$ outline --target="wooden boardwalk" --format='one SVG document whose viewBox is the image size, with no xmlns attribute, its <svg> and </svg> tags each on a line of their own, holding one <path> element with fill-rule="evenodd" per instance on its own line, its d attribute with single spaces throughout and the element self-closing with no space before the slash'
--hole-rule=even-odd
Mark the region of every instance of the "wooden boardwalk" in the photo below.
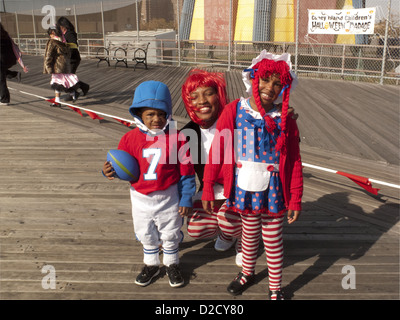
<svg viewBox="0 0 400 320">
<path fill-rule="evenodd" d="M 232 297 L 226 291 L 226 287 L 239 270 L 234 264 L 234 249 L 224 253 L 215 253 L 212 240 L 194 240 L 186 235 L 180 251 L 182 268 L 187 283 L 183 288 L 171 289 L 165 275 L 146 288 L 135 286 L 134 280 L 142 265 L 142 247 L 134 238 L 127 182 L 105 180 L 100 172 L 107 150 L 115 148 L 121 136 L 130 129 L 112 120 L 101 121 L 79 116 L 68 108 L 51 108 L 47 102 L 26 93 L 49 97 L 53 95 L 49 87 L 49 77 L 41 74 L 42 57 L 25 57 L 30 70 L 20 85 L 10 80 L 12 104 L 0 107 L 0 274 L 0 299 L 129 299 L 172 300 L 264 300 L 268 283 L 265 255 L 260 253 L 256 269 L 256 283 L 238 297 Z M 284 225 L 285 260 L 283 278 L 283 286 L 287 299 L 304 300 L 353 299 L 399 299 L 399 189 L 378 185 L 373 186 L 381 189 L 378 196 L 372 196 L 343 176 L 304 168 L 305 185 L 301 220 L 290 226 Z M 302 136 L 302 157 L 304 162 L 368 177 L 396 184 L 400 183 L 399 158 L 399 88 L 395 87 L 303 79 L 290 100 L 300 116 L 298 121 Z M 92 86 L 89 95 L 77 101 L 76 105 L 130 119 L 128 111 L 134 89 L 141 81 L 152 79 L 163 81 L 171 88 L 175 113 L 181 126 L 185 121 L 180 96 L 180 87 L 189 69 L 152 66 L 147 70 L 119 67 L 96 67 L 96 61 L 83 61 L 79 69 L 79 77 Z M 226 73 L 229 96 L 236 97 L 244 92 L 239 72 Z M 356 289 L 342 289 L 343 266 L 354 266 Z M 55 289 L 43 287 L 43 268 L 53 267 L 56 276 Z"/>
</svg>

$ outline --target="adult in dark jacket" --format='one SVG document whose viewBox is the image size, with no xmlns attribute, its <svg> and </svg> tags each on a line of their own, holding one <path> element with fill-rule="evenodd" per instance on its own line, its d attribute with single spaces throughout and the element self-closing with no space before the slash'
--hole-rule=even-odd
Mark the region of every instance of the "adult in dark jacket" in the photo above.
<svg viewBox="0 0 400 320">
<path fill-rule="evenodd" d="M 7 85 L 7 75 L 9 72 L 9 68 L 16 64 L 17 60 L 12 48 L 12 40 L 7 32 L 4 28 L 0 22 L 0 24 L 0 72 L 1 76 L 0 77 L 0 87 L 1 105 L 7 105 L 10 101 L 10 94 Z"/>
<path fill-rule="evenodd" d="M 64 42 L 66 42 L 70 49 L 71 53 L 70 61 L 71 63 L 72 73 L 76 73 L 76 71 L 79 65 L 81 60 L 78 43 L 77 34 L 73 25 L 67 18 L 62 16 L 58 19 L 57 24 L 57 28 L 62 36 Z M 86 83 L 79 81 L 79 86 L 85 96 L 88 92 L 90 86 Z"/>
</svg>

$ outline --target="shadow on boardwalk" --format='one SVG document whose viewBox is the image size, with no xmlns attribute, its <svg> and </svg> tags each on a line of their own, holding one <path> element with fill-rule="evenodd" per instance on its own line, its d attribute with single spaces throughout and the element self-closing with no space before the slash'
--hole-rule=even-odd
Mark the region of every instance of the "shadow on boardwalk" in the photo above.
<svg viewBox="0 0 400 320">
<path fill-rule="evenodd" d="M 284 288 L 287 298 L 293 297 L 295 293 L 299 291 L 317 278 L 322 276 L 332 267 L 338 268 L 347 265 L 354 266 L 355 275 L 354 284 L 357 288 L 372 287 L 372 283 L 381 283 L 385 288 L 380 294 L 398 292 L 399 278 L 398 274 L 392 277 L 397 268 L 396 257 L 391 258 L 385 254 L 394 254 L 398 247 L 394 242 L 395 247 L 390 250 L 390 244 L 383 242 L 379 250 L 373 249 L 384 255 L 380 261 L 375 263 L 369 260 L 367 253 L 379 242 L 382 236 L 398 223 L 399 219 L 400 206 L 396 203 L 387 203 L 383 200 L 381 205 L 371 213 L 367 213 L 359 206 L 351 203 L 349 192 L 338 192 L 320 197 L 317 201 L 304 203 L 304 210 L 305 214 L 314 208 L 323 211 L 327 208 L 336 207 L 333 211 L 337 212 L 342 210 L 343 216 L 335 215 L 336 222 L 340 227 L 335 234 L 320 236 L 319 240 L 310 244 L 309 241 L 295 241 L 287 246 L 286 253 L 290 258 L 293 254 L 293 260 L 289 258 L 284 267 L 285 269 L 300 262 L 313 258 L 314 260 L 303 272 L 293 279 Z M 373 226 L 365 222 L 361 224 L 359 220 L 346 217 L 346 212 L 351 212 L 353 216 L 358 215 L 369 219 L 384 220 L 386 226 Z M 337 287 L 341 286 L 341 280 L 347 273 L 340 269 L 341 274 L 338 278 Z M 380 268 L 378 263 L 392 264 L 390 271 L 385 270 L 387 266 Z M 376 274 L 367 276 L 366 271 L 371 268 L 376 270 Z M 300 259 L 296 259 L 299 251 L 303 253 Z M 318 231 L 318 221 L 314 221 L 316 225 Z M 378 298 L 371 295 L 371 299 Z M 325 231 L 320 229 L 321 234 Z M 352 290 L 348 290 L 350 295 Z M 357 299 L 362 298 L 358 295 Z"/>
</svg>

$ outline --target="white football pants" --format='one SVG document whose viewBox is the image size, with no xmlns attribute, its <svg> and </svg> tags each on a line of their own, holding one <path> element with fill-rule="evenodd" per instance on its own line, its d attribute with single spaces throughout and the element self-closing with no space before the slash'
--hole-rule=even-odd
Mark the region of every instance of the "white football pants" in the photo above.
<svg viewBox="0 0 400 320">
<path fill-rule="evenodd" d="M 179 244 L 183 238 L 183 234 L 181 230 L 183 219 L 178 213 L 179 205 L 179 195 L 177 183 L 165 190 L 159 191 L 155 191 L 147 195 L 142 194 L 131 188 L 130 192 L 132 205 L 132 214 L 135 234 L 137 238 L 143 245 L 144 259 L 145 264 L 151 266 L 160 265 L 159 252 L 159 246 L 161 243 L 163 250 L 163 264 L 167 266 L 179 263 Z"/>
</svg>

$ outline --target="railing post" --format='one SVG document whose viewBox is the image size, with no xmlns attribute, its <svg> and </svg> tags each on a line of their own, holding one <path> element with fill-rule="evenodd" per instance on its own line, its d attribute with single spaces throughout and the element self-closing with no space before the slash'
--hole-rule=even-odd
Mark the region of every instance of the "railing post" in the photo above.
<svg viewBox="0 0 400 320">
<path fill-rule="evenodd" d="M 102 26 L 103 42 L 103 47 L 106 47 L 105 38 L 105 31 L 104 18 L 103 1 L 100 2 L 101 12 Z"/>
<path fill-rule="evenodd" d="M 297 76 L 298 62 L 298 55 L 299 37 L 299 19 L 300 1 L 302 0 L 297 0 L 297 4 L 296 21 L 296 31 L 295 42 L 296 40 L 295 47 L 295 62 L 294 71 Z"/>
<path fill-rule="evenodd" d="M 75 30 L 77 34 L 79 33 L 77 17 L 76 12 L 76 5 L 74 4 L 73 6 L 74 14 Z"/>
<path fill-rule="evenodd" d="M 178 67 L 182 66 L 181 65 L 181 55 L 180 40 L 180 36 L 179 32 L 180 28 L 179 9 L 179 0 L 177 0 L 176 7 L 177 5 L 177 37 L 178 59 Z"/>
<path fill-rule="evenodd" d="M 232 20 L 233 10 L 232 5 L 233 7 L 233 2 L 234 1 L 230 0 L 230 5 L 229 22 L 229 29 L 228 46 L 228 71 L 230 71 L 231 67 L 231 58 L 232 40 Z"/>
<path fill-rule="evenodd" d="M 163 39 L 159 40 L 161 41 L 161 61 L 163 64 L 164 60 L 164 46 Z"/>
<path fill-rule="evenodd" d="M 234 65 L 237 65 L 237 43 L 238 42 L 234 41 Z"/>
<path fill-rule="evenodd" d="M 344 74 L 345 58 L 345 54 L 346 46 L 347 45 L 343 44 L 342 57 L 342 72 L 341 70 L 342 77 Z"/>
<path fill-rule="evenodd" d="M 194 44 L 195 42 L 195 50 L 194 48 L 195 52 L 195 63 L 197 63 L 197 40 L 195 40 Z"/>
<path fill-rule="evenodd" d="M 137 43 L 139 43 L 139 21 L 140 17 L 139 19 L 138 8 L 138 0 L 136 0 L 136 20 L 137 36 Z"/>
<path fill-rule="evenodd" d="M 35 47 L 35 55 L 38 55 L 37 44 L 36 32 L 35 19 L 34 15 L 34 11 L 32 8 L 32 12 L 33 26 L 34 39 Z"/>
<path fill-rule="evenodd" d="M 385 35 L 384 48 L 383 52 L 382 67 L 381 71 L 380 84 L 383 85 L 383 81 L 385 70 L 386 54 L 387 50 L 388 34 L 389 22 L 391 10 L 391 0 L 389 0 L 388 5 L 388 10 L 386 22 Z"/>
<path fill-rule="evenodd" d="M 18 45 L 19 47 L 21 46 L 20 41 L 19 26 L 18 20 L 18 16 L 17 12 L 15 12 L 16 24 L 17 37 L 18 41 Z"/>
</svg>

